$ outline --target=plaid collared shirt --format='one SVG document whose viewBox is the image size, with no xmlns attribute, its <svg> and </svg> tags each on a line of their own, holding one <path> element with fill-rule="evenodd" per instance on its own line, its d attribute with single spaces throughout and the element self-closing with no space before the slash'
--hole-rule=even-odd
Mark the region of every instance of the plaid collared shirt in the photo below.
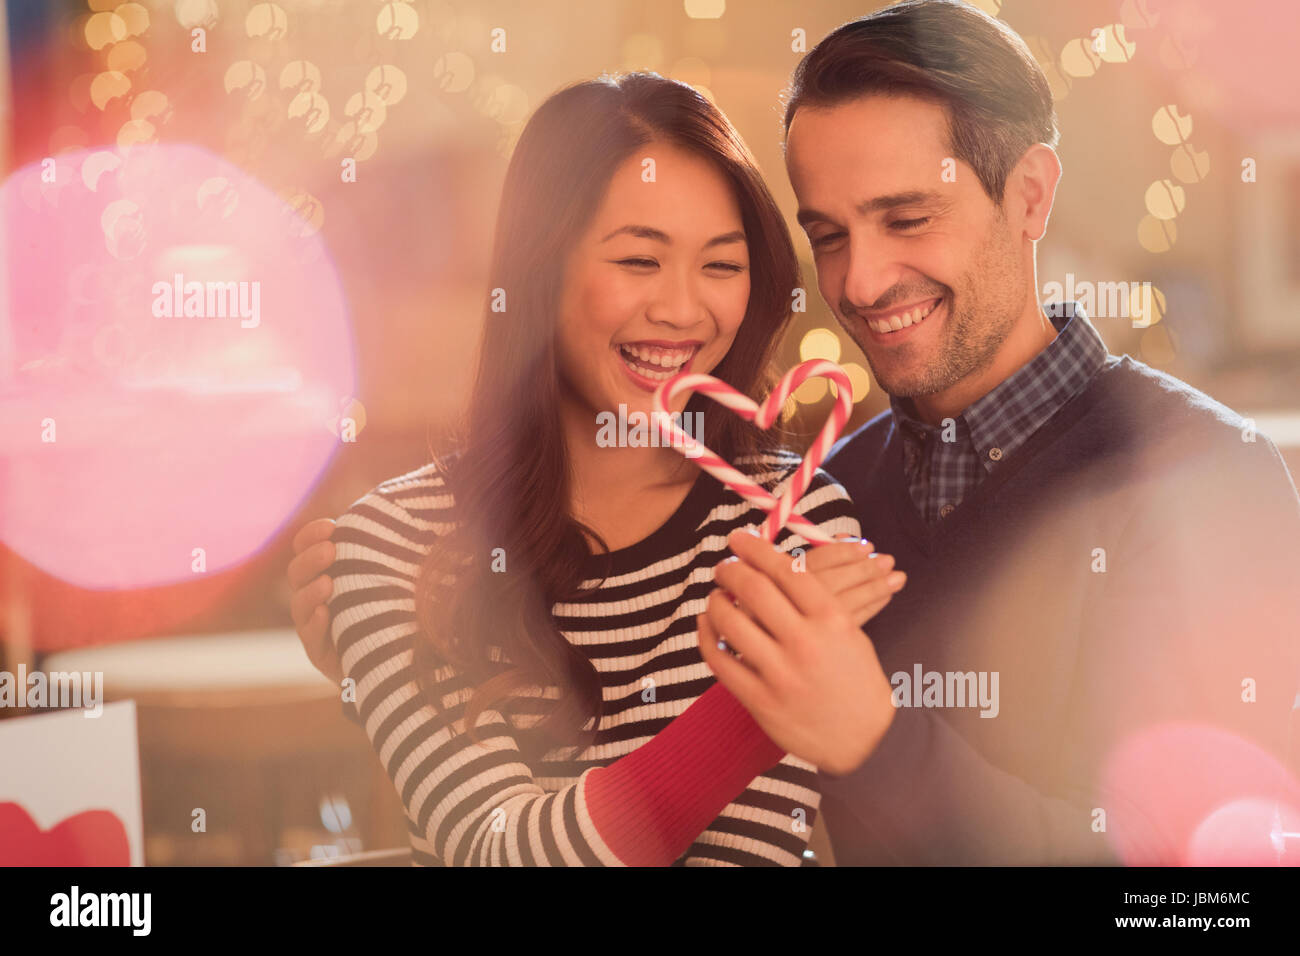
<svg viewBox="0 0 1300 956">
<path fill-rule="evenodd" d="M 961 415 L 934 427 L 916 418 L 912 401 L 891 397 L 891 407 L 904 439 L 904 466 L 911 496 L 926 523 L 934 524 L 947 517 L 973 489 L 1091 379 L 1104 362 L 1109 351 L 1082 309 L 1072 302 L 1049 305 L 1045 310 L 1059 334 L 1045 349 L 998 386 L 965 409 Z"/>
</svg>

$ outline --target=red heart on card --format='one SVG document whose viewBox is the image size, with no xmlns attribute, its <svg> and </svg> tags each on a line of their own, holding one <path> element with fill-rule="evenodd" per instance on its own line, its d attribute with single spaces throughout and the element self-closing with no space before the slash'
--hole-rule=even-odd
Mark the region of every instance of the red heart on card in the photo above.
<svg viewBox="0 0 1300 956">
<path fill-rule="evenodd" d="M 130 849 L 125 827 L 120 819 L 111 811 L 100 809 L 84 811 L 66 818 L 48 830 L 41 831 L 35 821 L 20 804 L 9 802 L 0 805 L 0 866 L 130 866 Z"/>
</svg>

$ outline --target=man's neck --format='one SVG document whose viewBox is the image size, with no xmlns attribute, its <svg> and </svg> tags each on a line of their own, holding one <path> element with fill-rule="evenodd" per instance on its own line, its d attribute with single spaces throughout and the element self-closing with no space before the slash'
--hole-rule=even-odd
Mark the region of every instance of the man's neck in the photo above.
<svg viewBox="0 0 1300 956">
<path fill-rule="evenodd" d="M 1005 381 L 1044 350 L 1056 338 L 1057 330 L 1036 299 L 1027 304 L 1024 312 L 987 367 L 968 376 L 941 392 L 913 397 L 912 401 L 918 417 L 927 424 L 938 425 L 948 418 L 956 418 L 967 408 Z"/>
</svg>

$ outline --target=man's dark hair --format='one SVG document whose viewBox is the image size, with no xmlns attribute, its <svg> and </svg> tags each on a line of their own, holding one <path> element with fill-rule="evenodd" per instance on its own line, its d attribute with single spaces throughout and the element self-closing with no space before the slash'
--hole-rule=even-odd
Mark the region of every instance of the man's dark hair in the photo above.
<svg viewBox="0 0 1300 956">
<path fill-rule="evenodd" d="M 1002 202 L 1007 176 L 1026 149 L 1037 142 L 1055 146 L 1059 138 L 1051 91 L 1044 73 L 1021 38 L 1006 25 L 960 0 L 907 0 L 838 27 L 814 47 L 795 69 L 787 96 L 784 123 L 786 133 L 798 107 L 832 107 L 867 95 L 913 96 L 943 105 L 948 116 L 950 146 L 955 156 L 974 169 L 986 193 L 997 203 Z"/>
</svg>

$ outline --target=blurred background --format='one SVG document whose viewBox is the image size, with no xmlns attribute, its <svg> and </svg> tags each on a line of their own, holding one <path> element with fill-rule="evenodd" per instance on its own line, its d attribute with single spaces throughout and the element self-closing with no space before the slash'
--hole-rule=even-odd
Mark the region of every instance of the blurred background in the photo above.
<svg viewBox="0 0 1300 956">
<path fill-rule="evenodd" d="M 376 483 L 422 465 L 455 423 L 473 366 L 497 196 L 511 147 L 531 111 L 560 86 L 605 72 L 650 69 L 695 85 L 725 111 L 749 143 L 786 215 L 803 263 L 807 302 L 781 348 L 780 367 L 818 356 L 843 362 L 855 380 L 855 426 L 888 404 L 820 298 L 780 153 L 781 94 L 799 57 L 837 24 L 885 4 L 826 0 L 409 0 L 173 0 L 1 1 L 0 209 L 0 671 L 103 673 L 105 698 L 136 701 L 145 863 L 281 864 L 406 844 L 401 808 L 361 729 L 342 718 L 337 689 L 310 667 L 292 630 L 285 573 L 293 532 L 310 518 L 335 516 Z M 1025 38 L 1056 94 L 1064 174 L 1038 262 L 1043 297 L 1080 299 L 1111 349 L 1175 374 L 1253 419 L 1300 467 L 1300 69 L 1300 6 L 1288 0 L 977 0 Z M 217 275 L 242 277 L 229 311 L 195 320 L 184 308 L 184 286 Z M 789 428 L 809 438 L 832 406 L 824 381 L 811 381 L 786 408 Z M 0 787 L 44 768 L 17 765 L 0 740 Z M 0 695 L 0 722 L 38 712 Z"/>
</svg>

